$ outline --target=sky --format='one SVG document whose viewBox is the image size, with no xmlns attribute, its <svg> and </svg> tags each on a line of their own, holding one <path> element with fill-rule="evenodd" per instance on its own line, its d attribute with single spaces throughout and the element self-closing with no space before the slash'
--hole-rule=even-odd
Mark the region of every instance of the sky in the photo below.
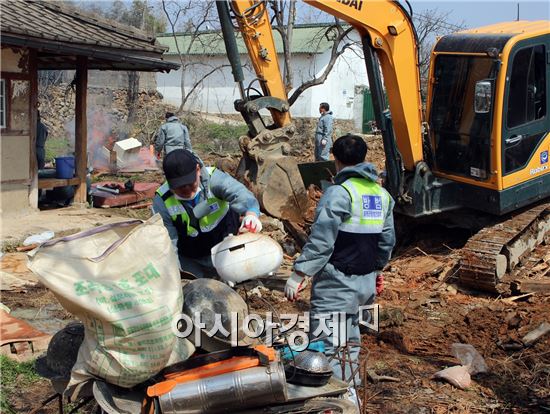
<svg viewBox="0 0 550 414">
<path fill-rule="evenodd" d="M 550 20 L 550 3 L 548 0 L 528 1 L 523 0 L 517 1 L 499 1 L 495 0 L 491 1 L 464 1 L 448 0 L 430 1 L 412 0 L 411 4 L 413 8 L 413 12 L 422 13 L 422 10 L 429 9 L 437 9 L 443 12 L 449 12 L 453 13 L 449 17 L 449 23 L 464 23 L 465 27 L 472 28 L 507 21 L 517 20 L 517 6 L 519 3 L 519 14 L 520 20 Z"/>
<path fill-rule="evenodd" d="M 521 0 L 517 1 L 501 0 L 466 1 L 448 0 L 431 1 L 425 0 L 410 0 L 413 10 L 413 14 L 421 14 L 428 9 L 436 9 L 442 13 L 449 13 L 448 23 L 452 25 L 463 25 L 467 28 L 471 28 L 483 26 L 500 22 L 516 20 L 517 14 L 517 5 L 520 4 L 520 20 L 550 20 L 550 1 L 546 0 Z M 324 20 L 324 18 L 318 15 L 319 11 L 311 12 L 312 7 L 301 2 L 298 2 L 298 10 L 299 16 L 306 19 L 308 23 L 320 20 Z M 369 1 L 365 1 L 366 6 Z M 400 3 L 405 4 L 404 0 Z"/>
</svg>

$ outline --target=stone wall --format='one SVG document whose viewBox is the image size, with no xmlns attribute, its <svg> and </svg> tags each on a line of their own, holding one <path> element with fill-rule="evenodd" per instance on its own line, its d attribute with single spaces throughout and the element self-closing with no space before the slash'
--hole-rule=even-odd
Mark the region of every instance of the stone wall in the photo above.
<svg viewBox="0 0 550 414">
<path fill-rule="evenodd" d="M 88 123 L 91 128 L 99 128 L 107 132 L 117 140 L 127 138 L 131 136 L 135 137 L 145 144 L 149 144 L 156 130 L 164 118 L 164 114 L 168 109 L 173 111 L 174 109 L 163 104 L 161 95 L 155 90 L 141 91 L 139 95 L 137 113 L 134 123 L 128 124 L 128 116 L 127 93 L 125 89 L 116 89 L 89 87 L 87 103 L 88 111 Z M 39 95 L 39 105 L 42 122 L 47 126 L 49 133 L 48 137 L 56 139 L 66 138 L 72 141 L 74 133 L 75 92 L 67 83 L 57 86 L 51 86 Z M 90 137 L 90 128 L 87 133 Z"/>
</svg>

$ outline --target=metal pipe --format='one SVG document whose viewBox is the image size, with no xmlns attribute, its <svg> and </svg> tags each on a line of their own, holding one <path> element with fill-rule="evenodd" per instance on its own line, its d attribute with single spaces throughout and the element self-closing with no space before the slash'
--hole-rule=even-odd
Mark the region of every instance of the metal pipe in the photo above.
<svg viewBox="0 0 550 414">
<path fill-rule="evenodd" d="M 114 189 L 98 185 L 94 188 L 99 191 L 103 191 L 114 194 L 119 194 L 119 189 Z"/>
<path fill-rule="evenodd" d="M 241 99 L 245 99 L 244 84 L 243 86 L 244 77 L 236 40 L 235 32 L 232 24 L 228 5 L 226 1 L 216 1 L 216 5 L 219 17 L 226 50 L 232 69 L 233 78 L 238 85 L 241 96 Z"/>
<path fill-rule="evenodd" d="M 159 397 L 159 402 L 162 414 L 182 414 L 231 413 L 258 406 L 267 406 L 271 404 L 279 404 L 287 402 L 287 392 L 285 374 L 281 361 L 276 361 L 267 366 L 260 366 L 232 372 L 203 379 L 179 384 L 170 392 Z"/>
<path fill-rule="evenodd" d="M 364 55 L 367 72 L 372 99 L 375 117 L 378 128 L 381 130 L 386 158 L 386 177 L 384 185 L 396 202 L 401 199 L 403 183 L 402 174 L 403 169 L 400 155 L 396 144 L 391 117 L 385 115 L 384 110 L 385 105 L 384 90 L 381 76 L 378 65 L 378 60 L 375 52 L 371 44 L 370 36 L 367 34 L 362 39 Z"/>
</svg>

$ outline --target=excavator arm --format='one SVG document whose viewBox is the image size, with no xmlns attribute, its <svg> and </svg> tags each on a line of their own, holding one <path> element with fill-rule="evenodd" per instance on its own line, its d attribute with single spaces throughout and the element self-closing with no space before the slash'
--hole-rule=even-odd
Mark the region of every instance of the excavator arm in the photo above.
<svg viewBox="0 0 550 414">
<path fill-rule="evenodd" d="M 232 0 L 230 5 L 243 40 L 245 44 L 264 97 L 274 98 L 287 106 L 281 110 L 272 107 L 270 111 L 275 127 L 283 127 L 291 123 L 285 87 L 282 79 L 272 30 L 267 9 L 267 3 L 263 1 L 241 0 Z"/>
<path fill-rule="evenodd" d="M 304 215 L 309 203 L 307 193 L 299 172 L 297 160 L 290 155 L 290 141 L 296 130 L 288 111 L 289 107 L 278 61 L 273 34 L 265 1 L 233 0 L 228 2 L 222 1 L 216 2 L 227 52 L 235 80 L 239 86 L 241 98 L 235 101 L 235 109 L 240 112 L 248 126 L 248 135 L 240 137 L 239 142 L 243 155 L 237 174 L 248 183 L 264 210 L 273 216 L 299 223 L 304 221 Z M 243 39 L 257 77 L 246 88 L 243 83 L 244 79 L 233 24 L 233 19 Z M 267 122 L 260 112 L 265 109 L 271 113 L 272 122 Z M 257 81 L 260 91 L 255 87 Z"/>
<path fill-rule="evenodd" d="M 290 116 L 285 87 L 282 78 L 276 51 L 272 28 L 265 0 L 232 0 L 228 2 L 217 2 L 229 59 L 232 64 L 235 80 L 240 84 L 241 98 L 235 102 L 235 107 L 243 116 L 249 127 L 248 136 L 240 138 L 241 148 L 244 154 L 242 165 L 261 203 L 270 214 L 280 217 L 292 210 L 305 211 L 307 204 L 307 195 L 297 168 L 297 160 L 287 158 L 290 151 L 289 141 L 295 131 Z M 394 198 L 401 202 L 412 202 L 405 187 L 405 174 L 414 175 L 419 164 L 424 160 L 422 131 L 423 123 L 418 62 L 418 48 L 415 31 L 409 15 L 399 2 L 388 0 L 364 1 L 305 0 L 308 4 L 346 21 L 356 29 L 361 36 L 377 123 L 382 131 L 386 156 L 386 186 Z M 261 96 L 250 93 L 253 88 L 244 86 L 232 22 L 229 16 L 233 18 L 245 44 L 261 90 Z M 259 113 L 264 108 L 270 111 L 273 123 L 267 126 Z M 386 90 L 391 111 L 391 119 L 385 116 L 384 89 Z M 295 213 L 291 219 L 301 221 Z M 240 69 L 240 79 L 236 74 Z"/>
<path fill-rule="evenodd" d="M 390 107 L 397 148 L 400 154 L 404 168 L 408 171 L 414 171 L 418 162 L 424 161 L 422 130 L 423 121 L 418 60 L 418 46 L 415 31 L 410 16 L 399 2 L 390 0 L 377 0 L 373 1 L 363 0 L 304 0 L 310 5 L 347 22 L 357 30 L 362 39 L 370 86 L 373 96 L 382 96 L 380 80 L 373 56 L 373 51 L 380 64 Z M 381 116 L 382 102 L 373 102 L 379 107 L 377 123 L 385 131 L 385 124 Z"/>
</svg>

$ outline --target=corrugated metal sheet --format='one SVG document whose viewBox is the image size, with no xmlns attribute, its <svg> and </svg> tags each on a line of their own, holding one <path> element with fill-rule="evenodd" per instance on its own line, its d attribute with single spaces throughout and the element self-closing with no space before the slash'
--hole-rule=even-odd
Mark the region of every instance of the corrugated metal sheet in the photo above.
<svg viewBox="0 0 550 414">
<path fill-rule="evenodd" d="M 324 24 L 322 25 L 302 25 L 294 27 L 291 49 L 293 53 L 322 53 L 332 47 L 332 40 L 327 40 L 335 36 L 334 29 L 330 29 L 330 25 Z M 189 34 L 176 34 L 177 41 L 181 53 L 195 55 L 219 55 L 226 54 L 221 32 L 217 31 L 210 31 L 201 33 L 193 39 L 193 36 Z M 177 55 L 178 53 L 175 40 L 172 34 L 157 35 L 158 42 L 168 47 L 168 52 L 164 55 Z M 283 48 L 281 36 L 278 31 L 274 31 L 274 38 L 277 51 L 282 52 Z M 242 37 L 238 33 L 237 40 L 239 52 L 244 54 L 247 53 Z"/>
</svg>

